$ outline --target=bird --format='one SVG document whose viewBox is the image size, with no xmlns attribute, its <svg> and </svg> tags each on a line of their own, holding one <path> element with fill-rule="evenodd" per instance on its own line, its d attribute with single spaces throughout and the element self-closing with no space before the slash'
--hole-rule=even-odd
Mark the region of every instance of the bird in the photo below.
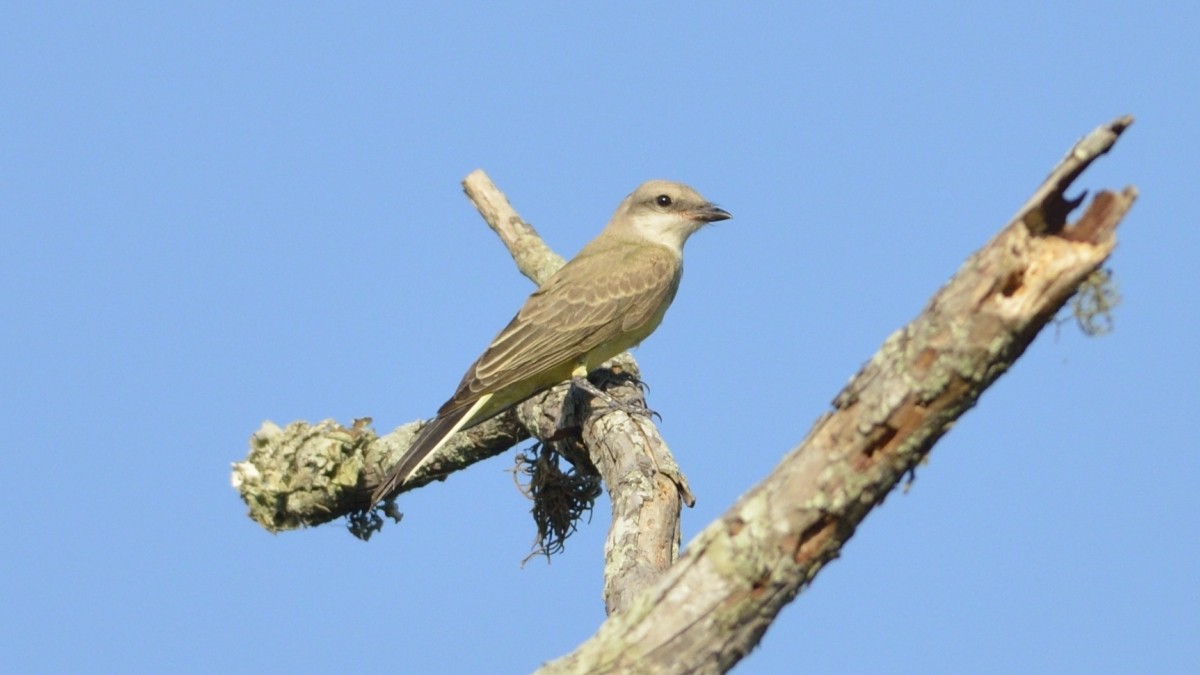
<svg viewBox="0 0 1200 675">
<path fill-rule="evenodd" d="M 688 237 L 705 225 L 733 217 L 685 184 L 663 180 L 650 180 L 640 185 L 621 202 L 606 227 L 572 259 L 542 283 L 466 372 L 453 396 L 442 405 L 435 418 L 420 429 L 407 451 L 373 492 L 369 509 L 389 498 L 457 432 L 480 423 L 553 386 L 568 381 L 591 394 L 606 396 L 586 380 L 587 373 L 620 353 L 639 344 L 657 328 L 678 290 L 682 273 L 682 251 Z"/>
</svg>

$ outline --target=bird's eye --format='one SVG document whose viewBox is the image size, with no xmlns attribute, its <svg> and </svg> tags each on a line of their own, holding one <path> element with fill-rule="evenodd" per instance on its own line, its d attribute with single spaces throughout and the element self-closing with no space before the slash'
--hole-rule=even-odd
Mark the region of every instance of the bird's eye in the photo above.
<svg viewBox="0 0 1200 675">
<path fill-rule="evenodd" d="M 663 194 L 656 197 L 655 202 L 661 207 L 668 207 L 672 205 L 672 201 L 671 197 L 665 194 Z"/>
</svg>

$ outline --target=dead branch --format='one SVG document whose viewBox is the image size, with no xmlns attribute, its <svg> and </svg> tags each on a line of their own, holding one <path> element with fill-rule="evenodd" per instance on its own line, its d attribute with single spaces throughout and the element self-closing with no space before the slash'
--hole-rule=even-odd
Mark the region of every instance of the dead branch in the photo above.
<svg viewBox="0 0 1200 675">
<path fill-rule="evenodd" d="M 1037 334 L 1108 257 L 1115 246 L 1115 228 L 1136 198 L 1136 189 L 1098 193 L 1080 219 L 1068 225 L 1066 218 L 1083 200 L 1066 198 L 1065 191 L 1090 163 L 1109 150 L 1133 119 L 1125 116 L 1099 128 L 1075 145 L 1011 222 L 964 264 L 952 280 L 936 293 L 919 316 L 892 336 L 834 400 L 834 410 L 819 417 L 804 441 L 764 480 L 692 541 L 676 565 L 623 613 L 611 616 L 594 636 L 571 654 L 542 668 L 543 673 L 714 673 L 727 671 L 755 646 L 776 615 L 836 556 L 864 517 L 924 458 L 938 439 L 1025 350 Z"/>
</svg>

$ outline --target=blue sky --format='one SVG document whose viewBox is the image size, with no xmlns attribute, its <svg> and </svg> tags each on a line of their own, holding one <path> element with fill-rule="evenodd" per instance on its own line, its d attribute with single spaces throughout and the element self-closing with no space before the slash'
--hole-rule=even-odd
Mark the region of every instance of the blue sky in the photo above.
<svg viewBox="0 0 1200 675">
<path fill-rule="evenodd" d="M 10 3 L 0 10 L 0 338 L 0 402 L 7 427 L 0 630 L 5 662 L 23 672 L 525 672 L 574 648 L 602 622 L 601 560 L 607 501 L 553 562 L 521 565 L 535 532 L 508 474 L 511 453 L 401 499 L 406 519 L 363 545 L 338 525 L 271 536 L 250 523 L 228 477 L 260 422 L 372 416 L 381 432 L 436 411 L 473 359 L 532 289 L 460 193 L 460 179 L 484 168 L 556 250 L 569 256 L 599 230 L 623 195 L 651 176 L 686 181 L 736 215 L 691 239 L 684 285 L 662 328 L 637 351 L 661 425 L 699 500 L 684 516 L 685 541 L 770 471 L 867 357 L 1009 218 L 1077 137 L 1125 112 L 1138 119 L 1113 151 L 1080 179 L 1079 188 L 1140 188 L 1112 263 L 1123 297 L 1112 335 L 1086 339 L 1071 325 L 1047 331 L 938 446 L 912 488 L 873 512 L 837 560 L 784 613 L 737 672 L 1194 672 L 1200 668 L 1200 460 L 1194 431 L 1197 399 L 1197 157 L 1200 153 L 1200 17 L 1189 3 L 830 4 L 554 4 Z"/>
</svg>

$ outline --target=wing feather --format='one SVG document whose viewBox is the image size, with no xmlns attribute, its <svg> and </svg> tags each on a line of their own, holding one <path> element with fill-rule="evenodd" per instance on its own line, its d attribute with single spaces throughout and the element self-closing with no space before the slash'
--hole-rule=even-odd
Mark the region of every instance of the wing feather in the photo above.
<svg viewBox="0 0 1200 675">
<path fill-rule="evenodd" d="M 665 247 L 629 243 L 616 245 L 593 255 L 582 254 L 563 267 L 529 298 L 514 318 L 495 338 L 484 353 L 467 372 L 454 396 L 445 404 L 439 414 L 445 414 L 473 403 L 484 393 L 497 391 L 572 363 L 582 355 L 623 336 L 652 330 L 675 294 L 681 270 L 679 256 Z"/>
</svg>

